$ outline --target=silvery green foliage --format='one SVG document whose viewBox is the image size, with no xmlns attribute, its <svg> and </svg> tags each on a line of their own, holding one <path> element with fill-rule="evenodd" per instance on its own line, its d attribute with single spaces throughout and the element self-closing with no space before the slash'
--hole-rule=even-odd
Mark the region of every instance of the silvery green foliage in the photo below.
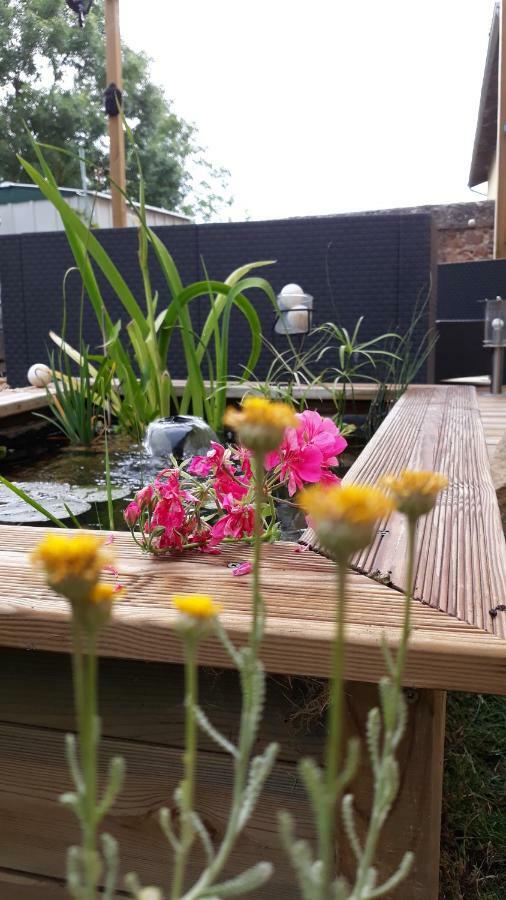
<svg viewBox="0 0 506 900">
<path fill-rule="evenodd" d="M 337 780 L 334 792 L 329 797 L 326 791 L 323 770 L 311 759 L 302 760 L 298 768 L 310 800 L 319 838 L 326 825 L 325 809 L 341 802 L 341 814 L 345 833 L 356 861 L 356 869 L 353 885 L 338 875 L 329 888 L 325 885 L 323 865 L 306 840 L 297 840 L 293 818 L 285 812 L 279 815 L 281 837 L 295 871 L 302 900 L 370 900 L 386 896 L 397 887 L 408 874 L 413 862 L 413 853 L 407 852 L 396 870 L 384 883 L 378 883 L 378 872 L 374 865 L 377 848 L 382 829 L 391 810 L 399 788 L 399 769 L 396 757 L 396 752 L 405 731 L 407 719 L 407 708 L 402 691 L 398 691 L 393 678 L 383 678 L 379 685 L 381 708 L 373 708 L 369 713 L 367 723 L 367 747 L 374 778 L 372 806 L 366 835 L 361 839 L 357 830 L 352 794 L 344 792 L 355 776 L 358 765 L 358 741 L 349 741 L 346 760 Z M 392 659 L 387 657 L 387 663 L 393 676 Z"/>
<path fill-rule="evenodd" d="M 103 878 L 104 886 L 101 896 L 104 900 L 113 900 L 117 882 L 118 864 L 118 846 L 116 840 L 108 834 L 101 834 L 102 855 L 96 850 L 89 856 L 84 848 L 76 846 L 69 848 L 67 858 L 67 886 L 70 896 L 76 900 L 85 900 L 89 895 L 89 888 L 85 880 L 85 871 L 94 870 L 94 884 Z M 60 798 L 60 802 L 72 809 L 84 830 L 86 819 L 86 785 L 77 751 L 74 734 L 66 734 L 66 755 L 75 790 L 64 794 Z M 124 780 L 125 764 L 121 757 L 115 757 L 110 760 L 107 782 L 102 797 L 95 806 L 94 821 L 97 826 L 110 809 L 121 789 Z M 100 719 L 95 718 L 93 732 L 93 740 L 96 748 L 100 738 Z"/>
<path fill-rule="evenodd" d="M 218 880 L 240 835 L 252 814 L 265 783 L 273 767 L 278 750 L 277 744 L 272 743 L 261 754 L 251 757 L 262 717 L 265 698 L 265 674 L 263 666 L 249 646 L 237 651 L 217 620 L 215 626 L 219 638 L 238 671 L 241 685 L 242 701 L 238 741 L 235 745 L 217 730 L 200 707 L 196 706 L 193 710 L 198 725 L 232 760 L 234 775 L 231 805 L 224 836 L 219 846 L 214 846 L 206 826 L 195 810 L 191 811 L 191 822 L 194 836 L 200 843 L 206 855 L 207 866 L 194 883 L 178 900 L 226 900 L 253 892 L 268 881 L 273 871 L 271 863 L 261 862 L 227 881 Z M 142 888 L 137 876 L 130 874 L 124 882 L 135 900 L 165 900 L 162 891 L 157 888 Z M 173 825 L 170 810 L 165 808 L 160 811 L 160 825 L 175 855 L 182 849 Z M 183 814 L 181 806 L 181 786 L 174 792 L 174 801 L 181 822 Z"/>
</svg>

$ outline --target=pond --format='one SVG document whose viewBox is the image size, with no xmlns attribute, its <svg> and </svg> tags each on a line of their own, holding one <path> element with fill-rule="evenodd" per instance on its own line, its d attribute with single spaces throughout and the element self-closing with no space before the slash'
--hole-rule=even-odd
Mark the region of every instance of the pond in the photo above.
<svg viewBox="0 0 506 900">
<path fill-rule="evenodd" d="M 84 527 L 109 529 L 106 477 L 106 449 L 104 439 L 99 439 L 89 448 L 64 445 L 60 440 L 47 442 L 49 448 L 32 462 L 11 463 L 4 467 L 4 475 L 58 518 L 72 525 L 72 516 Z M 123 510 L 127 503 L 138 490 L 153 479 L 161 470 L 170 464 L 170 452 L 160 439 L 159 431 L 142 443 L 136 442 L 126 435 L 111 433 L 108 438 L 108 449 L 115 529 L 124 530 Z M 34 509 L 4 486 L 0 484 L 0 524 L 19 525 L 46 525 L 48 520 L 42 513 Z M 296 541 L 304 527 L 304 521 L 296 509 L 278 504 L 278 512 L 283 539 Z M 214 436 L 211 431 L 206 437 L 199 434 L 189 439 L 185 433 L 175 445 L 176 455 L 184 458 L 205 452 L 208 439 Z M 352 446 L 340 458 L 339 474 L 341 478 L 359 453 L 360 446 Z M 31 436 L 28 431 L 27 444 L 30 452 L 30 441 L 38 442 L 40 438 L 37 431 Z"/>
</svg>

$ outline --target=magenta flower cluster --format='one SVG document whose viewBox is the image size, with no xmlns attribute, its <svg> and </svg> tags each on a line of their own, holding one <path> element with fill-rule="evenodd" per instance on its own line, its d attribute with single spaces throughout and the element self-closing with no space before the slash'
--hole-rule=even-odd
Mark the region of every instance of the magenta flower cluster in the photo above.
<svg viewBox="0 0 506 900">
<path fill-rule="evenodd" d="M 250 452 L 241 447 L 226 448 L 214 441 L 206 456 L 196 456 L 179 467 L 166 469 L 159 473 L 154 482 L 141 489 L 124 511 L 124 518 L 135 540 L 146 550 L 155 554 L 173 553 L 192 548 L 214 553 L 219 552 L 218 545 L 225 540 L 248 540 L 254 533 L 253 481 Z M 291 498 L 306 483 L 340 482 L 333 470 L 338 464 L 338 457 L 347 445 L 334 422 L 314 411 L 306 411 L 297 415 L 299 426 L 286 430 L 283 442 L 276 451 L 266 456 L 264 486 L 266 513 L 264 517 L 264 531 L 273 531 L 275 515 L 273 499 L 285 485 Z"/>
</svg>

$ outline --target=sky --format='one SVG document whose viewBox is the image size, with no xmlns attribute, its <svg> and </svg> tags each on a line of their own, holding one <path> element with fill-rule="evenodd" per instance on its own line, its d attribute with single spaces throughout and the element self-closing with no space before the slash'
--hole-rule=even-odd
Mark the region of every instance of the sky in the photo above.
<svg viewBox="0 0 506 900">
<path fill-rule="evenodd" d="M 235 220 L 338 213 L 347 211 L 484 199 L 466 188 L 494 0 L 309 0 L 120 0 L 122 38 L 132 47 L 153 57 L 152 76 L 164 89 L 178 114 L 197 125 L 210 162 L 231 170 L 230 187 L 235 200 L 230 215 Z"/>
</svg>

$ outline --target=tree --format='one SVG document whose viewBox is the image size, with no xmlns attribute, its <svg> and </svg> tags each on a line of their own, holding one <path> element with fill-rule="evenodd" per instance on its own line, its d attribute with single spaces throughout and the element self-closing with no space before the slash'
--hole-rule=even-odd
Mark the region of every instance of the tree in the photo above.
<svg viewBox="0 0 506 900">
<path fill-rule="evenodd" d="M 33 158 L 30 135 L 40 142 L 82 153 L 94 164 L 87 171 L 91 186 L 102 190 L 107 189 L 108 144 L 107 139 L 107 119 L 103 107 L 103 93 L 105 86 L 105 42 L 102 4 L 97 0 L 87 17 L 85 29 L 78 28 L 75 16 L 61 0 L 0 0 L 0 180 L 18 181 L 24 178 L 16 153 Z M 187 213 L 203 219 L 212 218 L 231 201 L 226 200 L 228 173 L 209 164 L 198 142 L 196 128 L 176 115 L 162 89 L 150 80 L 150 58 L 124 46 L 124 110 L 138 149 L 146 188 L 146 202 Z M 74 187 L 81 184 L 78 158 L 53 152 L 50 163 L 60 186 Z M 138 185 L 137 168 L 132 148 L 127 148 L 127 182 L 129 195 L 136 197 Z"/>
</svg>

